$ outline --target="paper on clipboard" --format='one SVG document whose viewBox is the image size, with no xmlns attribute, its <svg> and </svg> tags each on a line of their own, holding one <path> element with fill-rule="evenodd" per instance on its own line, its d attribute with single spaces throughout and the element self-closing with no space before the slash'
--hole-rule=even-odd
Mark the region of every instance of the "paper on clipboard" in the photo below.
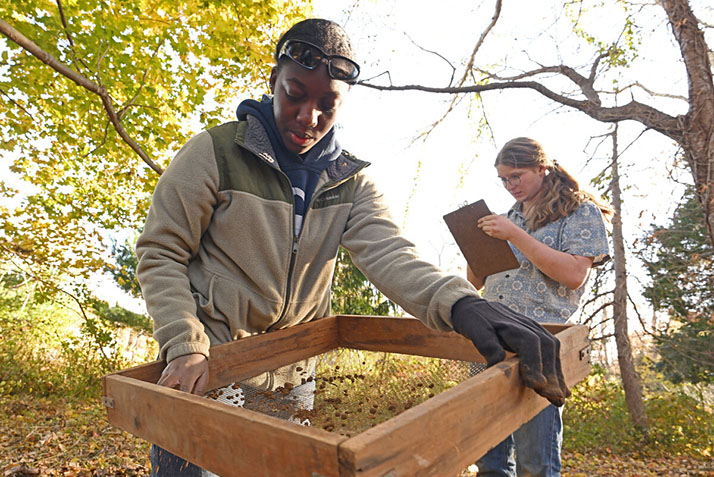
<svg viewBox="0 0 714 477">
<path fill-rule="evenodd" d="M 443 216 L 445 221 L 457 243 L 469 266 L 476 276 L 485 277 L 503 271 L 518 268 L 519 264 L 507 241 L 488 236 L 476 225 L 479 218 L 492 214 L 484 200 L 480 200 L 456 210 Z"/>
</svg>

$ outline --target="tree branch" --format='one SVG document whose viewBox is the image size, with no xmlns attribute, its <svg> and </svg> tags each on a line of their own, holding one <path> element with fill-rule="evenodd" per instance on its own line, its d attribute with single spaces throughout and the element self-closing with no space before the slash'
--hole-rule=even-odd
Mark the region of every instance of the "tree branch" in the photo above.
<svg viewBox="0 0 714 477">
<path fill-rule="evenodd" d="M 126 104 L 122 106 L 118 112 L 118 117 L 121 118 L 124 114 L 135 102 L 138 98 L 145 85 L 148 74 L 150 68 L 147 64 L 147 66 L 143 73 L 142 79 L 140 83 L 139 87 L 134 95 Z M 162 39 L 157 45 L 152 54 L 149 60 L 149 64 L 156 56 L 160 48 L 163 44 L 165 40 Z"/>
<path fill-rule="evenodd" d="M 638 308 L 636 304 L 632 298 L 629 292 L 627 294 L 627 298 L 630 303 L 632 306 L 637 316 L 644 333 L 651 336 L 654 335 L 652 331 L 648 330 L 643 318 L 640 313 Z"/>
<path fill-rule="evenodd" d="M 588 79 L 572 68 L 564 65 L 548 68 L 544 68 L 545 71 L 549 69 L 560 74 L 561 74 L 569 79 L 579 87 L 583 94 L 589 101 L 598 106 L 601 106 L 601 101 L 593 85 L 595 71 L 601 55 L 595 61 L 592 67 L 591 75 Z"/>
<path fill-rule="evenodd" d="M 487 35 L 495 25 L 500 15 L 502 0 L 497 0 L 494 14 L 488 26 L 482 33 L 473 50 L 463 76 L 458 82 L 458 86 L 463 86 L 472 70 L 476 55 Z M 428 130 L 418 136 L 420 138 L 426 138 L 440 123 L 444 121 L 462 99 L 460 95 L 456 94 L 452 99 L 446 111 L 441 118 L 434 122 Z M 453 73 L 448 85 L 451 87 L 453 80 Z"/>
<path fill-rule="evenodd" d="M 611 333 L 612 334 L 602 335 L 598 337 L 593 337 L 589 339 L 592 341 L 601 341 L 606 340 L 615 336 L 615 334 Z"/>
<path fill-rule="evenodd" d="M 87 157 L 91 155 L 101 148 L 106 142 L 108 135 L 109 121 L 107 121 L 104 128 L 104 132 L 102 140 L 99 144 L 86 154 L 82 155 L 82 157 Z"/>
<path fill-rule="evenodd" d="M 0 89 L 0 93 L 4 96 L 13 104 L 26 114 L 34 121 L 34 117 L 21 105 L 14 100 L 8 93 L 1 88 Z"/>
<path fill-rule="evenodd" d="M 686 97 L 679 95 L 660 93 L 653 91 L 639 82 L 637 81 L 633 83 L 615 91 L 614 94 L 618 94 L 635 87 L 639 87 L 641 89 L 651 96 L 655 97 L 659 97 L 671 99 L 676 99 L 681 100 L 687 102 L 688 100 Z"/>
<path fill-rule="evenodd" d="M 150 168 L 159 174 L 163 172 L 162 168 L 152 161 L 143 149 L 128 133 L 121 123 L 120 119 L 114 109 L 113 102 L 107 90 L 102 86 L 96 84 L 81 74 L 73 70 L 42 49 L 5 21 L 0 20 L 0 32 L 31 54 L 47 65 L 79 86 L 98 95 L 112 124 L 119 135 L 141 158 Z"/>
<path fill-rule="evenodd" d="M 474 65 L 476 55 L 488 34 L 496 24 L 500 16 L 502 5 L 502 0 L 497 0 L 492 18 L 490 23 L 482 33 L 473 50 L 463 76 L 458 85 L 462 86 L 465 82 Z"/>
<path fill-rule="evenodd" d="M 449 65 L 452 71 L 450 79 L 448 83 L 450 87 L 453 82 L 454 74 L 455 76 L 456 69 L 453 65 L 449 60 L 439 53 L 435 51 L 429 50 L 416 43 L 409 35 L 405 33 L 405 34 L 412 44 L 423 51 L 434 55 L 440 58 Z"/>
<path fill-rule="evenodd" d="M 576 109 L 601 122 L 616 122 L 628 120 L 639 121 L 649 128 L 657 131 L 681 143 L 682 139 L 682 130 L 679 118 L 668 115 L 652 107 L 633 100 L 629 103 L 622 106 L 610 107 L 603 107 L 589 100 L 578 100 L 556 93 L 537 81 L 508 81 L 459 87 L 432 87 L 420 85 L 393 85 L 387 86 L 368 83 L 358 83 L 361 85 L 370 88 L 383 91 L 417 91 L 448 94 L 481 93 L 488 91 L 512 89 L 531 89 L 539 93 L 547 98 L 564 105 Z"/>
<path fill-rule="evenodd" d="M 587 318 L 584 319 L 582 323 L 585 324 L 589 322 L 604 310 L 609 307 L 613 305 L 613 304 L 614 303 L 611 301 L 604 303 L 601 305 L 595 310 L 589 314 Z M 604 321 L 611 319 L 606 317 Z"/>
<path fill-rule="evenodd" d="M 62 5 L 61 0 L 56 0 L 61 21 L 65 35 L 69 43 L 72 56 L 75 62 L 79 63 L 87 69 L 87 71 L 91 71 L 87 64 L 81 59 L 77 56 L 74 50 L 74 42 L 70 33 Z"/>
</svg>

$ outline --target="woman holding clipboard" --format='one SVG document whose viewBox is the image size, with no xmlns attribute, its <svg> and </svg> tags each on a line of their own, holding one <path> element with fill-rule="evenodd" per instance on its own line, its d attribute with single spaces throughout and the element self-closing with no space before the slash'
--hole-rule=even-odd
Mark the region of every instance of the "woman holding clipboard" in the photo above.
<svg viewBox="0 0 714 477">
<path fill-rule="evenodd" d="M 591 268 L 608 261 L 609 251 L 604 217 L 612 216 L 612 210 L 587 192 L 580 190 L 577 181 L 562 167 L 548 157 L 539 143 L 531 138 L 519 137 L 508 142 L 497 155 L 495 166 L 499 178 L 516 202 L 505 215 L 488 215 L 478 220 L 477 226 L 489 236 L 508 241 L 519 263 L 518 268 L 483 277 L 467 268 L 467 278 L 478 289 L 483 288 L 483 298 L 506 305 L 513 310 L 539 322 L 564 323 L 573 316 L 579 306 Z M 561 408 L 550 406 L 490 451 L 477 463 L 480 476 L 559 476 L 561 465 L 560 453 L 562 438 Z"/>
</svg>

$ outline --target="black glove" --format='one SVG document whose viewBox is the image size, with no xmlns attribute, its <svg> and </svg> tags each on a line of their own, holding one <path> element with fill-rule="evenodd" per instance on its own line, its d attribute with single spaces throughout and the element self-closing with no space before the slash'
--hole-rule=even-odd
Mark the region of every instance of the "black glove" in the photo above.
<svg viewBox="0 0 714 477">
<path fill-rule="evenodd" d="M 560 358 L 560 344 L 557 338 L 536 322 L 499 303 L 494 303 L 472 296 L 467 296 L 456 302 L 452 308 L 452 322 L 454 330 L 470 339 L 487 361 L 487 365 L 491 366 L 505 359 L 506 351 L 515 352 L 520 358 L 520 374 L 525 384 L 557 406 L 562 406 L 570 393 L 562 373 Z"/>
</svg>

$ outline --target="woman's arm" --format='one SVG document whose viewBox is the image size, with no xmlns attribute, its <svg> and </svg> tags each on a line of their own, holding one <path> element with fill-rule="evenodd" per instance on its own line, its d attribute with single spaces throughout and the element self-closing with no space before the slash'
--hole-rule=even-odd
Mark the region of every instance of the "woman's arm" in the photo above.
<svg viewBox="0 0 714 477">
<path fill-rule="evenodd" d="M 507 240 L 522 253 L 545 275 L 569 288 L 574 290 L 583 285 L 588 276 L 588 272 L 592 265 L 594 258 L 571 254 L 556 250 L 539 241 L 514 224 L 505 217 L 497 215 L 490 215 L 480 219 L 477 224 L 487 235 L 504 240 Z"/>
</svg>

